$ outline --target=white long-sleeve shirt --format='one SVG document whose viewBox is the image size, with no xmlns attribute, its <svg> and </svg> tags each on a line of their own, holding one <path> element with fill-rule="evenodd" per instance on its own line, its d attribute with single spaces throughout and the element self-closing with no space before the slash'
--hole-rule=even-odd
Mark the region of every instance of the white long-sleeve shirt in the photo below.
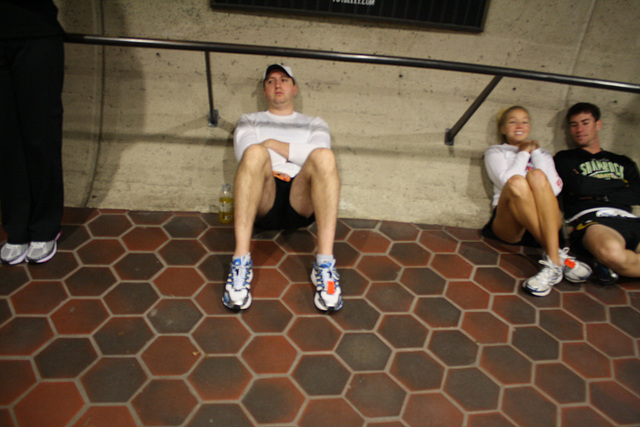
<svg viewBox="0 0 640 427">
<path fill-rule="evenodd" d="M 272 139 L 289 144 L 289 159 L 270 149 L 269 152 L 273 171 L 284 173 L 292 177 L 297 175 L 310 153 L 317 148 L 331 148 L 331 138 L 328 125 L 325 121 L 318 117 L 309 116 L 296 112 L 290 115 L 282 116 L 273 114 L 268 111 L 243 114 L 237 123 L 234 135 L 234 149 L 236 160 L 241 161 L 244 152 L 249 146 L 261 143 L 265 140 Z"/>
<path fill-rule="evenodd" d="M 553 158 L 547 150 L 539 148 L 530 153 L 526 151 L 520 151 L 519 147 L 505 143 L 491 146 L 485 151 L 484 158 L 485 166 L 489 177 L 493 184 L 493 192 L 492 207 L 497 206 L 502 189 L 507 181 L 515 175 L 526 176 L 527 171 L 531 169 L 539 169 L 544 172 L 551 185 L 554 195 L 558 195 L 562 189 L 563 183 L 556 170 Z"/>
</svg>

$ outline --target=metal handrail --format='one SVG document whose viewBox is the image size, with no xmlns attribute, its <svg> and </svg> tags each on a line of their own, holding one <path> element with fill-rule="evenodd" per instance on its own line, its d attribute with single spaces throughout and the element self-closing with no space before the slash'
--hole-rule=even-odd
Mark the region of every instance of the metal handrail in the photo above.
<svg viewBox="0 0 640 427">
<path fill-rule="evenodd" d="M 70 43 L 150 48 L 195 51 L 205 52 L 208 76 L 210 72 L 208 57 L 209 52 L 303 58 L 320 60 L 387 65 L 444 70 L 515 78 L 588 87 L 634 93 L 640 93 L 640 84 L 592 78 L 485 65 L 439 60 L 381 55 L 362 54 L 317 50 L 265 46 L 196 41 L 187 41 L 91 35 L 70 33 L 65 35 L 65 41 Z M 499 81 L 494 78 L 479 98 L 479 102 L 475 102 L 452 128 L 446 130 L 445 143 L 452 145 L 456 134 L 489 94 Z M 217 118 L 217 111 L 210 111 L 210 121 Z M 210 106 L 214 105 L 210 97 Z"/>
</svg>

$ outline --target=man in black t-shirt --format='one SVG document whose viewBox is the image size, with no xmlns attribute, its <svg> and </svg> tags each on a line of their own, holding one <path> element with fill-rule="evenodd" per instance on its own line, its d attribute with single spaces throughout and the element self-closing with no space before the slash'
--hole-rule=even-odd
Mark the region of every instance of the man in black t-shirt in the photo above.
<svg viewBox="0 0 640 427">
<path fill-rule="evenodd" d="M 588 103 L 578 103 L 571 107 L 566 115 L 570 133 L 577 148 L 558 152 L 554 158 L 557 170 L 563 181 L 563 189 L 561 196 L 566 222 L 572 226 L 570 237 L 572 249 L 586 251 L 594 258 L 596 269 L 594 270 L 600 282 L 606 284 L 614 284 L 618 274 L 629 277 L 640 277 L 640 219 L 632 214 L 632 205 L 640 205 L 640 176 L 636 163 L 628 157 L 606 151 L 601 148 L 598 133 L 602 126 L 599 107 Z"/>
</svg>

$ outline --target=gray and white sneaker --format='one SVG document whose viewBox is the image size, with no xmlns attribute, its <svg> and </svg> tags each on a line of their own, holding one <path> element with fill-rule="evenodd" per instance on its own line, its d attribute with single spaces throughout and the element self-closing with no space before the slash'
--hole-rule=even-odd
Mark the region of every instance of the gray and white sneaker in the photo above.
<svg viewBox="0 0 640 427">
<path fill-rule="evenodd" d="M 29 244 L 28 250 L 26 254 L 26 258 L 29 263 L 39 264 L 44 263 L 48 261 L 53 258 L 57 251 L 57 241 L 62 233 L 58 233 L 54 240 L 46 241 L 34 241 Z"/>
<path fill-rule="evenodd" d="M 15 244 L 5 243 L 0 251 L 0 258 L 3 263 L 10 265 L 15 265 L 20 263 L 24 261 L 27 255 L 29 244 Z"/>
<path fill-rule="evenodd" d="M 569 247 L 559 249 L 559 255 L 562 265 L 564 278 L 575 284 L 583 283 L 591 276 L 592 270 L 589 265 L 576 259 L 576 258 L 569 254 Z"/>
<path fill-rule="evenodd" d="M 535 275 L 526 280 L 523 284 L 523 288 L 534 296 L 545 296 L 549 294 L 554 286 L 562 281 L 563 277 L 563 267 L 556 265 L 547 255 L 545 260 L 540 260 L 539 263 L 543 265 L 543 268 Z"/>
</svg>

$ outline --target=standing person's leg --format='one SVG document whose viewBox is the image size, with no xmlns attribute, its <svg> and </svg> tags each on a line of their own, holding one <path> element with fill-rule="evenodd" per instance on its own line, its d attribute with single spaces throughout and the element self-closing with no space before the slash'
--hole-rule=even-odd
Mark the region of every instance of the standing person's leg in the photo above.
<svg viewBox="0 0 640 427">
<path fill-rule="evenodd" d="M 259 144 L 246 149 L 240 162 L 236 175 L 234 186 L 234 218 L 235 250 L 222 299 L 224 305 L 233 310 L 245 310 L 251 305 L 252 299 L 250 291 L 250 283 L 253 277 L 250 250 L 250 243 L 255 219 L 264 215 L 270 210 L 274 203 L 275 197 L 275 186 L 268 149 Z"/>
<path fill-rule="evenodd" d="M 329 149 L 316 149 L 311 153 L 294 181 L 291 189 L 290 200 L 291 205 L 298 214 L 307 217 L 315 213 L 318 236 L 318 243 L 316 259 L 311 275 L 311 279 L 316 288 L 314 302 L 317 308 L 323 311 L 333 311 L 338 310 L 343 306 L 341 289 L 333 251 L 337 219 L 340 185 L 338 170 L 334 153 Z"/>
</svg>

